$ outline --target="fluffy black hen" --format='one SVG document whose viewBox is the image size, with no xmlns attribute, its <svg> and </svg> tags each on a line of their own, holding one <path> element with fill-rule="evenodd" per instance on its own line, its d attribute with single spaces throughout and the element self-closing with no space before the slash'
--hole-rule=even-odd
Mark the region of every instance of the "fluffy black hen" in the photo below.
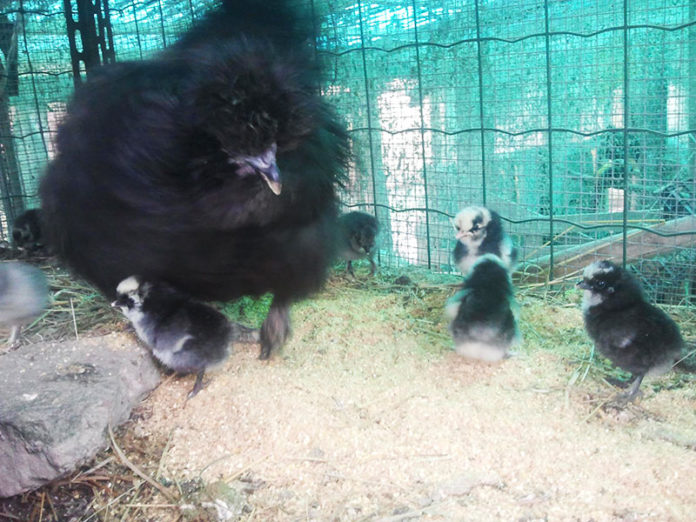
<svg viewBox="0 0 696 522">
<path fill-rule="evenodd" d="M 105 66 L 76 92 L 57 136 L 58 154 L 49 166 L 40 189 L 48 240 L 62 259 L 111 298 L 118 283 L 132 274 L 167 283 L 193 297 L 205 300 L 224 300 L 273 292 L 274 300 L 261 332 L 261 359 L 283 343 L 289 333 L 288 304 L 321 288 L 334 253 L 337 212 L 336 188 L 342 183 L 348 156 L 347 133 L 318 93 L 319 76 L 313 57 L 309 16 L 292 11 L 282 0 L 228 0 L 177 43 L 150 60 Z"/>
<path fill-rule="evenodd" d="M 358 259 L 367 258 L 371 264 L 370 275 L 374 275 L 376 269 L 376 265 L 374 259 L 374 247 L 379 228 L 378 222 L 374 216 L 363 212 L 353 211 L 342 215 L 339 219 L 339 238 L 338 253 L 341 258 L 347 261 L 346 271 L 354 276 L 352 261 Z"/>
<path fill-rule="evenodd" d="M 669 370 L 678 358 L 684 345 L 678 326 L 666 313 L 646 301 L 639 282 L 632 274 L 611 262 L 603 260 L 591 264 L 585 268 L 582 280 L 577 285 L 584 290 L 582 307 L 586 330 L 600 352 L 618 366 L 632 373 L 634 379 L 629 390 L 622 398 L 627 401 L 634 399 L 638 393 L 641 382 L 646 375 L 659 375 Z"/>
</svg>

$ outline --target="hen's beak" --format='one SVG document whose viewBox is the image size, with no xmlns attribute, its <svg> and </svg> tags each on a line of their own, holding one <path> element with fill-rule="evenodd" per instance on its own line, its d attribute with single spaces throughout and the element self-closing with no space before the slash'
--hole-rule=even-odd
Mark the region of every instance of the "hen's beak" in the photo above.
<svg viewBox="0 0 696 522">
<path fill-rule="evenodd" d="M 246 161 L 250 165 L 257 171 L 268 185 L 271 191 L 276 195 L 280 195 L 282 188 L 282 184 L 279 170 L 276 161 L 276 156 L 277 146 L 274 142 L 271 147 L 259 155 L 247 158 Z"/>
<path fill-rule="evenodd" d="M 580 281 L 576 283 L 577 288 L 578 287 L 585 290 L 589 290 L 591 288 L 589 284 L 583 280 Z"/>
<path fill-rule="evenodd" d="M 261 176 L 268 185 L 271 191 L 276 195 L 280 195 L 282 190 L 282 183 L 280 179 L 280 173 L 275 162 L 269 168 L 265 169 L 257 168 L 257 169 Z"/>
</svg>

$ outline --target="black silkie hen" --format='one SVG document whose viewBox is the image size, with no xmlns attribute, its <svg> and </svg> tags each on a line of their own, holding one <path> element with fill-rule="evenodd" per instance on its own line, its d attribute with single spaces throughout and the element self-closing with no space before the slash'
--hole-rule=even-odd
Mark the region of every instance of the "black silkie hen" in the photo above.
<svg viewBox="0 0 696 522">
<path fill-rule="evenodd" d="M 641 382 L 646 375 L 659 375 L 669 370 L 679 357 L 684 344 L 678 326 L 666 313 L 646 301 L 639 282 L 632 274 L 611 262 L 603 260 L 592 263 L 584 269 L 582 280 L 577 285 L 584 290 L 582 306 L 586 330 L 599 352 L 621 368 L 633 374 L 633 381 L 628 391 L 622 398 L 627 401 L 633 400 L 638 393 Z"/>
<path fill-rule="evenodd" d="M 495 254 L 511 272 L 515 268 L 517 257 L 517 250 L 513 245 L 511 239 L 504 232 L 499 214 L 485 207 L 471 206 L 463 209 L 453 218 L 453 224 L 455 228 L 457 242 L 453 253 L 456 266 L 465 276 L 479 257 L 485 254 Z"/>
<path fill-rule="evenodd" d="M 76 92 L 57 136 L 57 155 L 48 168 L 40 189 L 48 241 L 69 266 L 111 298 L 118 283 L 132 274 L 167 283 L 197 299 L 224 300 L 274 293 L 273 303 L 261 330 L 261 358 L 265 358 L 289 336 L 289 304 L 321 288 L 334 255 L 337 212 L 336 188 L 342 183 L 348 158 L 348 138 L 344 129 L 317 91 L 318 73 L 314 60 L 309 17 L 295 12 L 279 0 L 228 0 L 173 46 L 147 61 L 106 65 Z"/>
<path fill-rule="evenodd" d="M 339 219 L 339 240 L 338 253 L 341 258 L 347 261 L 346 271 L 354 276 L 352 261 L 365 258 L 369 260 L 371 266 L 370 275 L 374 275 L 376 269 L 376 265 L 374 259 L 374 249 L 376 237 L 379 229 L 378 222 L 374 216 L 363 212 L 353 211 L 342 215 Z"/>
<path fill-rule="evenodd" d="M 132 276 L 123 280 L 117 287 L 117 298 L 111 305 L 120 309 L 133 325 L 139 338 L 146 343 L 155 358 L 168 368 L 178 373 L 196 373 L 197 377 L 193 388 L 187 397 L 191 398 L 202 389 L 205 370 L 213 365 L 221 363 L 227 358 L 232 337 L 232 326 L 224 315 L 208 305 L 193 301 L 188 297 L 167 284 L 141 280 L 137 277 Z"/>
<path fill-rule="evenodd" d="M 466 357 L 490 362 L 499 360 L 506 356 L 511 346 L 517 342 L 519 338 L 515 319 L 512 308 L 514 304 L 514 291 L 507 265 L 496 256 L 491 254 L 485 254 L 475 261 L 459 291 L 447 301 L 446 314 L 451 319 L 450 328 L 457 353 Z"/>
</svg>

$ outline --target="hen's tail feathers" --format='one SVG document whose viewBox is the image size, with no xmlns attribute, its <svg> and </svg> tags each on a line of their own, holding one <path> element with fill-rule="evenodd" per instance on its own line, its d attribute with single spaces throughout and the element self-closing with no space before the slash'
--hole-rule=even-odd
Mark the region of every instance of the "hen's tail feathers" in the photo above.
<svg viewBox="0 0 696 522">
<path fill-rule="evenodd" d="M 232 37 L 265 38 L 280 46 L 293 49 L 301 44 L 305 44 L 314 36 L 311 14 L 304 12 L 296 2 L 291 6 L 289 0 L 223 0 L 219 7 L 208 12 L 203 19 L 196 23 L 193 29 L 187 33 L 175 44 L 173 48 L 185 48 L 195 46 L 200 42 L 210 42 L 211 38 L 227 38 Z"/>
</svg>

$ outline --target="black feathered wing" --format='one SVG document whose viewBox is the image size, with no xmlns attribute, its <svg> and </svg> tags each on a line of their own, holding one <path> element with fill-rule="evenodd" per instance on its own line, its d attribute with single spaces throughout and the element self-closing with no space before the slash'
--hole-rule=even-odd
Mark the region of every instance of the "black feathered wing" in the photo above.
<svg viewBox="0 0 696 522">
<path fill-rule="evenodd" d="M 595 342 L 597 349 L 619 367 L 636 374 L 644 374 L 675 359 L 681 350 L 683 343 L 677 325 L 663 311 L 647 303 L 639 302 L 634 305 L 620 310 L 611 311 L 601 310 L 594 314 L 589 315 L 587 321 L 588 331 Z"/>
</svg>

